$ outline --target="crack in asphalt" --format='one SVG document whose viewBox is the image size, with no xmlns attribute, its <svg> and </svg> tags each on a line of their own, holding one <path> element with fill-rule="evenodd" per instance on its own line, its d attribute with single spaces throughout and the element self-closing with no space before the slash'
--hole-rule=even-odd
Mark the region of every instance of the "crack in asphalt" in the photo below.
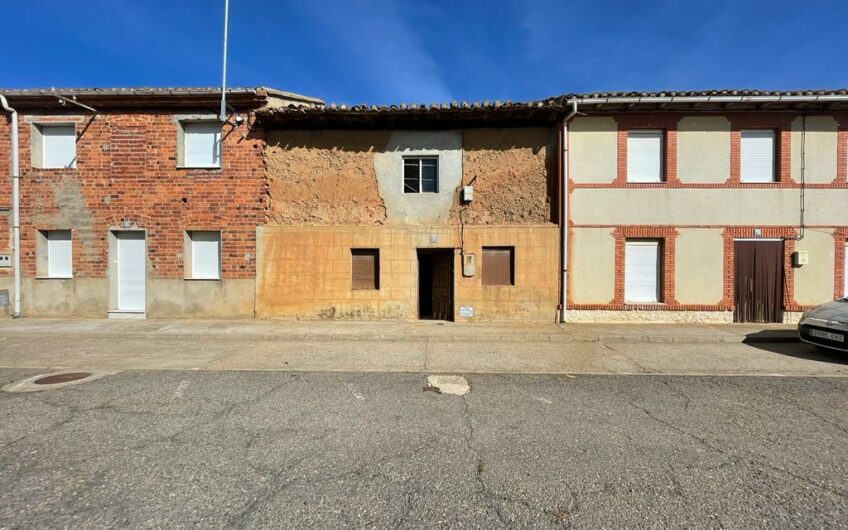
<svg viewBox="0 0 848 530">
<path fill-rule="evenodd" d="M 784 474 L 818 489 L 828 492 L 842 498 L 848 498 L 848 493 L 837 491 L 825 485 L 820 484 L 808 478 L 796 474 L 790 471 L 765 461 L 761 461 L 751 458 L 744 458 L 731 453 L 722 448 L 712 444 L 702 437 L 692 433 L 683 428 L 678 426 L 671 422 L 658 417 L 652 412 L 632 400 L 627 403 L 639 410 L 651 419 L 685 436 L 693 439 L 703 446 L 737 463 L 754 467 L 759 468 L 765 467 Z"/>
</svg>

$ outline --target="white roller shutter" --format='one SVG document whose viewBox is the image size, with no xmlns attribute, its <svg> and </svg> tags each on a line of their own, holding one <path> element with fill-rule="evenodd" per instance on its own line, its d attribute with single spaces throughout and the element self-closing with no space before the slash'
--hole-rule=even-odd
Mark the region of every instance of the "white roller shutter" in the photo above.
<svg viewBox="0 0 848 530">
<path fill-rule="evenodd" d="M 634 130 L 628 131 L 627 150 L 627 182 L 662 182 L 662 157 L 663 149 L 662 144 L 663 134 L 661 130 Z"/>
<path fill-rule="evenodd" d="M 741 145 L 740 178 L 741 182 L 758 183 L 775 182 L 775 133 L 771 130 L 741 130 Z"/>
<path fill-rule="evenodd" d="M 48 272 L 48 277 L 68 278 L 72 277 L 72 242 L 70 230 L 51 230 L 47 232 Z"/>
<path fill-rule="evenodd" d="M 194 231 L 190 234 L 192 245 L 192 278 L 197 279 L 220 279 L 220 233 L 215 231 Z"/>
<path fill-rule="evenodd" d="M 220 161 L 221 125 L 217 122 L 189 122 L 184 124 L 184 165 L 188 167 L 219 167 Z"/>
<path fill-rule="evenodd" d="M 844 297 L 848 298 L 848 242 L 846 242 L 844 250 L 844 257 L 843 261 L 844 267 L 844 272 L 843 276 L 844 282 Z"/>
<path fill-rule="evenodd" d="M 660 245 L 658 241 L 626 241 L 625 246 L 625 301 L 629 303 L 651 303 L 659 301 L 659 251 Z"/>
<path fill-rule="evenodd" d="M 71 168 L 76 167 L 76 138 L 74 125 L 47 125 L 41 126 L 42 148 L 42 167 L 47 168 Z"/>
</svg>

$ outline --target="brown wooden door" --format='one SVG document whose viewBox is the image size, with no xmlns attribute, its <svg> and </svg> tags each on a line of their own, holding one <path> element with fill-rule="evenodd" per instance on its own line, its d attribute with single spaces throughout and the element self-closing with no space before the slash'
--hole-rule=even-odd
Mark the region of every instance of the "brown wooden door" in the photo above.
<svg viewBox="0 0 848 530">
<path fill-rule="evenodd" d="M 453 254 L 446 252 L 433 255 L 432 284 L 433 318 L 443 320 L 453 320 Z"/>
<path fill-rule="evenodd" d="M 770 322 L 783 322 L 783 289 L 784 279 L 783 256 L 783 241 L 734 241 L 735 269 L 735 304 L 734 321 L 763 323 Z"/>
</svg>

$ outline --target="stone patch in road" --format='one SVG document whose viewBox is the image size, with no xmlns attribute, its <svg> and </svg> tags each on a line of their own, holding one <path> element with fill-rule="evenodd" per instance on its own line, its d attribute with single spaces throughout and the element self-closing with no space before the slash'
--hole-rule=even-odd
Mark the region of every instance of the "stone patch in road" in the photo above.
<svg viewBox="0 0 848 530">
<path fill-rule="evenodd" d="M 428 384 L 427 389 L 436 391 L 443 394 L 450 394 L 460 396 L 467 394 L 470 390 L 470 386 L 466 378 L 456 375 L 430 375 L 428 378 Z"/>
</svg>

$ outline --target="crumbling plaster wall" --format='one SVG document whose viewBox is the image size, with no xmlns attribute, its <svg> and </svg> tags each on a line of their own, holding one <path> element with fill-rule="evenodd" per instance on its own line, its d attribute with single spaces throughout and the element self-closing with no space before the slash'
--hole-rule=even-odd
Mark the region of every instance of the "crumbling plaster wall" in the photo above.
<svg viewBox="0 0 848 530">
<path fill-rule="evenodd" d="M 283 225 L 377 225 L 386 223 L 386 209 L 378 191 L 373 159 L 375 152 L 384 150 L 390 135 L 385 131 L 318 130 L 313 131 L 269 130 L 267 134 L 267 158 L 270 200 L 269 223 Z"/>
<path fill-rule="evenodd" d="M 552 198 L 555 194 L 555 136 L 552 128 L 539 127 L 423 131 L 321 130 L 269 130 L 267 154 L 270 200 L 269 225 L 458 225 L 461 221 L 468 225 L 550 224 L 552 220 Z M 403 194 L 403 157 L 411 155 L 439 155 L 439 194 Z M 474 201 L 466 205 L 460 203 L 460 188 L 470 183 L 474 186 Z"/>
</svg>

